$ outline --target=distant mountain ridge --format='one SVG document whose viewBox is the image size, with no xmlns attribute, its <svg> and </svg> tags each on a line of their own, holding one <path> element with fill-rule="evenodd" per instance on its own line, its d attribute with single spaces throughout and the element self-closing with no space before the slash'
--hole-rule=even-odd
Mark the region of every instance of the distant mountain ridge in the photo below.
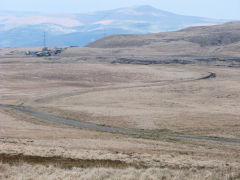
<svg viewBox="0 0 240 180">
<path fill-rule="evenodd" d="M 105 36 L 116 34 L 140 34 L 162 32 L 173 31 L 192 26 L 205 25 L 220 24 L 226 22 L 225 20 L 217 20 L 198 17 L 178 15 L 176 14 L 154 8 L 150 6 L 134 6 L 136 7 L 125 8 L 82 14 L 49 14 L 29 12 L 0 12 L 0 48 L 8 47 L 31 46 L 42 46 L 42 35 L 45 30 L 47 33 L 47 46 L 83 46 L 95 41 Z"/>
</svg>

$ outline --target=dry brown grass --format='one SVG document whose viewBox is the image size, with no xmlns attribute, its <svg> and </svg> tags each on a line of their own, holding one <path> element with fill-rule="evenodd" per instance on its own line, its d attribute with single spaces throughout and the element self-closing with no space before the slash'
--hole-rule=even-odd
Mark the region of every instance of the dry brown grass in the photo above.
<svg viewBox="0 0 240 180">
<path fill-rule="evenodd" d="M 239 69 L 235 68 L 198 65 L 153 65 L 149 66 L 135 65 L 125 65 L 101 63 L 94 58 L 89 58 L 86 62 L 70 57 L 53 57 L 57 59 L 26 57 L 21 59 L 8 55 L 0 60 L 0 99 L 2 104 L 9 104 L 25 106 L 37 111 L 77 120 L 118 127 L 150 130 L 160 132 L 192 134 L 203 136 L 213 136 L 231 138 L 240 138 L 239 104 L 240 100 L 239 87 Z M 123 162 L 123 164 L 132 164 L 131 167 L 98 168 L 94 165 L 83 169 L 75 167 L 69 170 L 56 167 L 54 165 L 44 166 L 40 163 L 31 164 L 31 162 L 23 161 L 19 164 L 11 166 L 7 164 L 0 164 L 1 178 L 15 179 L 19 177 L 25 179 L 72 179 L 175 179 L 232 179 L 236 179 L 240 168 L 240 144 L 203 141 L 162 138 L 145 139 L 141 137 L 130 137 L 125 135 L 91 131 L 69 127 L 36 117 L 29 114 L 1 108 L 0 113 L 0 154 L 40 157 L 48 159 L 52 157 L 59 157 L 69 159 L 79 159 L 85 162 L 94 160 L 98 162 Z M 197 81 L 200 77 L 205 76 L 212 72 L 217 74 L 217 78 Z M 133 169 L 140 164 L 148 169 Z"/>
<path fill-rule="evenodd" d="M 123 169 L 101 168 L 88 168 L 84 169 L 80 168 L 74 168 L 70 170 L 56 168 L 53 166 L 47 166 L 38 165 L 32 166 L 24 163 L 20 166 L 11 166 L 4 164 L 0 164 L 0 170 L 1 168 L 0 177 L 2 179 L 9 179 L 13 180 L 22 179 L 31 179 L 42 180 L 47 179 L 51 180 L 56 179 L 70 179 L 99 180 L 118 180 L 122 179 L 127 180 L 170 180 L 170 179 L 174 180 L 180 179 L 185 180 L 189 179 L 200 180 L 216 180 L 223 179 L 230 180 L 239 178 L 239 173 L 231 173 L 231 171 L 223 171 L 221 172 L 205 170 L 198 170 L 193 168 L 189 170 L 175 170 L 154 168 L 146 169 L 137 169 L 131 168 Z"/>
<path fill-rule="evenodd" d="M 61 62 L 55 63 L 44 63 L 44 60 L 33 58 L 32 62 L 27 58 L 21 63 L 7 63 L 1 64 L 1 103 L 27 106 L 38 111 L 45 112 L 66 118 L 111 126 L 116 126 L 125 128 L 158 130 L 165 129 L 182 133 L 223 137 L 236 138 L 240 137 L 239 120 L 240 115 L 238 105 L 240 100 L 239 89 L 239 69 L 233 68 L 208 66 L 182 65 L 154 65 L 150 66 L 89 63 L 80 63 L 76 62 L 66 63 Z M 214 72 L 218 76 L 214 79 L 202 80 L 195 80 L 206 75 L 210 72 Z M 12 62 L 8 58 L 1 61 Z M 42 61 L 41 63 L 36 63 L 35 60 Z"/>
</svg>

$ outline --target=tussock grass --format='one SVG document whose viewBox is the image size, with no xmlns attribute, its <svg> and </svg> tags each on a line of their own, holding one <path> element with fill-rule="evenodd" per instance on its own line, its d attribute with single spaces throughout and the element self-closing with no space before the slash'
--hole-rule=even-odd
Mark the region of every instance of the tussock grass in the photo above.
<svg viewBox="0 0 240 180">
<path fill-rule="evenodd" d="M 52 180 L 55 179 L 62 180 L 60 179 L 68 180 L 72 180 L 76 179 L 81 180 L 118 180 L 122 179 L 127 180 L 166 180 L 171 179 L 175 180 L 179 179 L 184 180 L 192 179 L 197 180 L 220 180 L 218 179 L 234 180 L 239 178 L 240 174 L 228 171 L 212 170 L 200 170 L 193 168 L 189 170 L 175 170 L 156 168 L 143 169 L 129 168 L 124 169 L 102 168 L 81 168 L 63 169 L 57 168 L 51 165 L 50 166 L 36 165 L 23 164 L 20 166 L 13 166 L 6 164 L 0 163 L 0 179 L 8 179 L 12 180 L 23 179 L 28 179 L 43 180 L 48 179 Z"/>
<path fill-rule="evenodd" d="M 0 160 L 2 163 L 6 163 L 12 165 L 16 165 L 18 166 L 24 164 L 22 163 L 27 163 L 33 165 L 39 165 L 37 164 L 44 165 L 52 165 L 55 167 L 63 169 L 71 169 L 75 167 L 82 168 L 87 168 L 94 167 L 101 168 L 99 167 L 110 168 L 108 167 L 122 169 L 130 167 L 138 168 L 146 168 L 144 165 L 127 163 L 123 161 L 118 160 L 102 159 L 78 159 L 66 158 L 59 156 L 46 157 L 29 155 L 17 154 L 9 154 L 1 153 L 0 156 Z"/>
</svg>

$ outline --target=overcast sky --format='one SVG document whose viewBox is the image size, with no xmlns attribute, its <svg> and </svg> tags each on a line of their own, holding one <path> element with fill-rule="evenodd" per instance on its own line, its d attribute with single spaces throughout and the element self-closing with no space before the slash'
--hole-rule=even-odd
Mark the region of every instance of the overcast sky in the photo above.
<svg viewBox="0 0 240 180">
<path fill-rule="evenodd" d="M 205 17 L 221 19 L 225 19 L 240 20 L 240 0 L 115 0 L 117 1 L 111 0 L 0 0 L 0 11 L 6 10 L 19 11 L 36 11 L 41 12 L 64 13 L 81 13 L 113 9 L 117 8 L 133 6 L 138 5 L 151 5 L 157 8 L 184 15 L 200 16 Z"/>
</svg>

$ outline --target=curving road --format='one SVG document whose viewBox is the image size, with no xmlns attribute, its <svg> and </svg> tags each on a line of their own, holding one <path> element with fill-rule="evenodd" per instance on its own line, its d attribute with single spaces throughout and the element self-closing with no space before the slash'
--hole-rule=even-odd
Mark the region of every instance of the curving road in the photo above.
<svg viewBox="0 0 240 180">
<path fill-rule="evenodd" d="M 240 139 L 232 139 L 218 138 L 204 137 L 200 137 L 184 135 L 180 135 L 155 133 L 156 134 L 141 132 L 143 131 L 131 130 L 122 128 L 118 128 L 110 127 L 94 124 L 89 123 L 70 120 L 54 116 L 38 112 L 25 108 L 17 106 L 0 104 L 0 108 L 4 108 L 11 109 L 31 114 L 31 115 L 53 121 L 71 126 L 87 129 L 98 131 L 116 133 L 120 133 L 130 135 L 148 135 L 158 137 L 166 137 L 177 138 L 186 139 L 197 140 L 212 141 L 230 143 L 240 143 Z"/>
<path fill-rule="evenodd" d="M 22 107 L 11 105 L 0 104 L 0 108 L 4 108 L 16 110 L 34 115 L 34 116 L 46 119 L 55 121 L 59 123 L 65 124 L 71 126 L 87 129 L 98 131 L 115 133 L 119 133 L 131 135 L 148 135 L 158 137 L 168 137 L 177 138 L 188 139 L 197 140 L 214 141 L 221 142 L 236 143 L 240 143 L 240 139 L 230 139 L 220 138 L 202 137 L 196 136 L 178 135 L 161 133 L 157 133 L 153 134 L 135 130 L 130 130 L 128 129 L 111 127 L 88 123 L 66 119 L 50 115 L 38 112 Z M 63 96 L 74 96 L 78 94 L 87 93 L 97 91 L 113 90 L 118 89 L 123 89 L 141 87 L 158 86 L 162 85 L 166 85 L 165 83 L 161 84 L 162 82 L 156 82 L 154 83 L 149 83 L 141 85 L 134 86 L 118 87 L 114 87 L 108 88 L 110 87 L 102 88 L 96 88 L 91 90 L 85 91 L 76 92 L 67 94 L 68 93 L 59 95 L 61 96 L 53 97 L 55 98 L 59 98 Z M 216 74 L 212 72 L 208 72 L 210 73 L 206 76 L 196 79 L 187 79 L 180 81 L 167 81 L 167 83 L 180 83 L 207 79 L 216 77 Z M 40 101 L 43 99 L 39 99 L 35 101 Z"/>
</svg>

